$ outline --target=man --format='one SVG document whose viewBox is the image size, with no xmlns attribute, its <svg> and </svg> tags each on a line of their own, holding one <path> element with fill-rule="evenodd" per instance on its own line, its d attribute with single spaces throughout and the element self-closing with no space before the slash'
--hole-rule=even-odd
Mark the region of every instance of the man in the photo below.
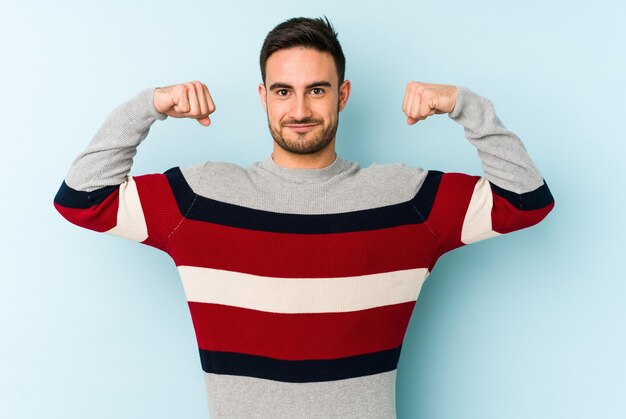
<svg viewBox="0 0 626 419">
<path fill-rule="evenodd" d="M 485 177 L 425 170 L 401 165 L 374 165 L 364 168 L 335 154 L 338 114 L 347 104 L 352 85 L 344 78 L 345 60 L 334 30 L 327 20 L 298 18 L 281 23 L 268 34 L 261 51 L 262 81 L 259 92 L 274 142 L 272 156 L 245 169 L 232 164 L 207 162 L 186 168 L 173 168 L 162 174 L 128 177 L 135 151 L 153 123 L 170 117 L 191 118 L 208 127 L 215 106 L 206 86 L 198 81 L 143 91 L 114 110 L 83 153 L 74 162 L 54 201 L 57 209 L 65 218 L 83 227 L 132 239 L 165 250 L 176 263 L 184 286 L 198 342 L 212 418 L 395 418 L 395 371 L 407 325 L 422 284 L 441 254 L 463 245 L 532 225 L 544 218 L 554 205 L 551 193 L 517 137 L 501 125 L 490 102 L 463 87 L 412 82 L 407 85 L 402 108 L 410 125 L 442 112 L 464 127 L 467 138 L 477 149 L 485 170 Z"/>
</svg>

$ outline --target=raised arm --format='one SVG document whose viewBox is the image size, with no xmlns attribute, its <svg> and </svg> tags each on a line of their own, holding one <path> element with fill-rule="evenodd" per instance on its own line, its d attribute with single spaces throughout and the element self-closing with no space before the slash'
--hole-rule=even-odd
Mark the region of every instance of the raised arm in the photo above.
<svg viewBox="0 0 626 419">
<path fill-rule="evenodd" d="M 85 149 L 74 161 L 54 200 L 56 209 L 69 221 L 82 227 L 119 236 L 157 246 L 163 247 L 169 233 L 180 217 L 180 206 L 172 196 L 169 184 L 177 176 L 181 176 L 180 170 L 170 173 L 128 177 L 138 145 L 146 138 L 152 124 L 157 120 L 163 120 L 170 116 L 180 118 L 193 118 L 206 127 L 210 124 L 209 114 L 216 110 L 207 87 L 198 81 L 166 87 L 145 89 L 113 110 Z"/>
<path fill-rule="evenodd" d="M 432 210 L 428 217 L 427 222 L 439 239 L 442 253 L 460 246 L 534 225 L 543 219 L 553 209 L 554 201 L 550 191 L 519 138 L 512 132 L 506 129 L 495 113 L 493 103 L 464 87 L 413 82 L 407 86 L 403 106 L 409 124 L 414 124 L 435 114 L 448 113 L 450 118 L 463 126 L 466 138 L 476 147 L 484 170 L 484 177 L 453 173 L 430 172 L 425 182 L 437 191 Z"/>
</svg>

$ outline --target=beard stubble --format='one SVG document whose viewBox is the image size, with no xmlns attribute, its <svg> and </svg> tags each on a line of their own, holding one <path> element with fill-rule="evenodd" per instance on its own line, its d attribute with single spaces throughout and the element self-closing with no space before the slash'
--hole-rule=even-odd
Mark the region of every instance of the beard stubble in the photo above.
<svg viewBox="0 0 626 419">
<path fill-rule="evenodd" d="M 332 141 L 335 138 L 338 126 L 338 118 L 336 118 L 334 123 L 326 127 L 316 136 L 307 141 L 303 141 L 304 137 L 312 133 L 297 134 L 297 140 L 288 140 L 283 137 L 280 132 L 272 127 L 268 113 L 268 126 L 275 143 L 279 145 L 284 150 L 293 154 L 306 155 L 317 153 L 327 147 Z M 281 128 L 289 124 L 323 124 L 323 120 L 311 118 L 307 118 L 302 120 L 291 120 L 281 123 Z"/>
</svg>

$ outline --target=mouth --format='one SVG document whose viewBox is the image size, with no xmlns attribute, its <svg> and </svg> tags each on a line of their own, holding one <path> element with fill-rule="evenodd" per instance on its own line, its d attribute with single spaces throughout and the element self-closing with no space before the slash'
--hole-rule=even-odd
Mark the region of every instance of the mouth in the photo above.
<svg viewBox="0 0 626 419">
<path fill-rule="evenodd" d="M 314 129 L 318 124 L 312 123 L 308 123 L 306 124 L 289 124 L 285 125 L 285 127 L 295 132 L 299 133 L 303 133 L 308 132 Z"/>
</svg>

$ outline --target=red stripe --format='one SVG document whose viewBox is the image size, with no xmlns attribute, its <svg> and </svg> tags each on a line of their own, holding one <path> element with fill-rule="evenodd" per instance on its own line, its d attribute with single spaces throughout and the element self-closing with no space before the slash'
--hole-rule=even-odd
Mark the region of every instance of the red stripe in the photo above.
<svg viewBox="0 0 626 419">
<path fill-rule="evenodd" d="M 437 233 L 442 243 L 441 254 L 463 245 L 461 241 L 461 233 L 464 219 L 476 184 L 480 177 L 457 173 L 446 173 L 442 176 L 441 181 L 434 204 L 427 222 L 430 227 Z"/>
<path fill-rule="evenodd" d="M 519 210 L 507 200 L 499 195 L 493 194 L 492 223 L 492 229 L 497 232 L 504 234 L 534 225 L 541 221 L 551 211 L 554 206 L 554 202 L 543 208 L 532 210 Z"/>
<path fill-rule="evenodd" d="M 109 230 L 116 226 L 117 222 L 117 215 L 119 200 L 119 187 L 101 203 L 88 208 L 67 208 L 55 203 L 55 207 L 60 214 L 70 222 L 79 226 L 85 228 L 99 232 L 104 232 Z"/>
<path fill-rule="evenodd" d="M 442 254 L 464 244 L 460 240 L 463 223 L 476 184 L 481 178 L 477 176 L 473 176 L 460 173 L 446 173 L 442 177 L 439 189 L 429 218 L 427 222 L 442 239 Z M 554 205 L 553 203 L 541 209 L 533 210 L 519 210 L 503 197 L 492 192 L 493 204 L 491 215 L 492 219 L 492 229 L 499 233 L 507 233 L 531 226 L 539 222 L 550 212 Z"/>
<path fill-rule="evenodd" d="M 304 277 L 338 277 L 355 276 L 430 266 L 436 246 L 431 233 L 424 224 L 402 226 L 385 229 L 359 232 L 324 234 L 299 234 L 256 231 L 191 220 L 186 220 L 171 240 L 169 250 L 177 266 L 185 265 L 203 267 L 247 273 L 264 276 L 293 278 Z"/>
<path fill-rule="evenodd" d="M 133 178 L 136 184 L 148 231 L 149 238 L 144 243 L 161 249 L 165 249 L 165 245 L 170 234 L 183 217 L 180 211 L 166 176 L 162 174 L 151 174 L 147 175 L 137 176 Z"/>
<path fill-rule="evenodd" d="M 358 311 L 339 313 L 302 313 L 294 314 L 272 313 L 223 305 L 191 302 L 189 304 L 199 347 L 205 350 L 251 354 L 285 360 L 332 359 L 380 351 L 398 347 L 402 342 L 415 302 L 405 303 Z"/>
</svg>

